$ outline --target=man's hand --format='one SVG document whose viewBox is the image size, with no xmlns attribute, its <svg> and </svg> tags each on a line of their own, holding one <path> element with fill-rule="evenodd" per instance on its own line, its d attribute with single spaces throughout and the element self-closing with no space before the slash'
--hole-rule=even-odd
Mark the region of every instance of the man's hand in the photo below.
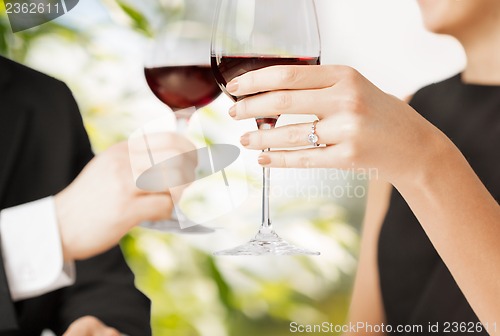
<svg viewBox="0 0 500 336">
<path fill-rule="evenodd" d="M 71 324 L 63 336 L 120 336 L 121 334 L 116 329 L 109 327 L 105 325 L 98 319 L 92 316 L 85 316 L 78 319 Z"/>
<path fill-rule="evenodd" d="M 134 158 L 134 162 L 139 162 L 139 167 L 135 164 L 132 172 L 127 143 L 120 143 L 94 158 L 83 170 L 71 185 L 55 196 L 55 202 L 64 256 L 65 260 L 85 259 L 103 252 L 115 245 L 131 228 L 143 221 L 154 221 L 170 218 L 173 207 L 172 200 L 167 189 L 163 192 L 149 192 L 136 188 L 134 177 L 138 172 L 146 170 L 151 164 L 147 150 L 133 147 L 129 148 Z M 156 157 L 167 158 L 195 150 L 194 146 L 184 138 L 177 134 L 164 133 L 148 136 L 149 149 Z M 190 180 L 196 166 L 196 156 L 183 156 L 186 157 L 175 166 L 169 166 L 170 171 L 164 173 L 179 179 L 178 185 Z"/>
</svg>

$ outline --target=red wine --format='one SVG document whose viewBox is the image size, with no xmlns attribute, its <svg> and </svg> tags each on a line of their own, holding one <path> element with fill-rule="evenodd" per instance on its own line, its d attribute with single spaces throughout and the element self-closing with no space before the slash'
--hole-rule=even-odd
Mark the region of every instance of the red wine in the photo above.
<svg viewBox="0 0 500 336">
<path fill-rule="evenodd" d="M 214 78 L 211 68 L 207 65 L 192 65 L 188 66 L 170 66 L 150 68 L 145 68 L 145 75 L 148 85 L 156 96 L 164 103 L 174 110 L 184 109 L 192 106 L 199 107 L 207 105 L 217 98 L 221 92 Z"/>
<path fill-rule="evenodd" d="M 228 96 L 232 97 L 234 101 L 242 99 L 246 97 L 234 97 L 227 93 L 225 87 L 232 79 L 250 71 L 256 70 L 271 66 L 280 65 L 320 65 L 320 57 L 290 57 L 268 56 L 226 56 L 218 57 L 212 56 L 211 61 L 212 69 L 216 80 Z"/>
<path fill-rule="evenodd" d="M 226 56 L 218 57 L 212 56 L 211 61 L 212 69 L 216 80 L 224 92 L 235 101 L 243 99 L 248 96 L 235 97 L 229 94 L 225 89 L 226 85 L 234 78 L 239 76 L 247 72 L 264 68 L 269 66 L 282 65 L 320 65 L 320 57 L 289 57 L 267 56 Z M 256 118 L 258 128 L 260 129 L 262 125 L 269 125 L 274 127 L 279 116 L 274 117 L 262 117 Z"/>
<path fill-rule="evenodd" d="M 274 128 L 276 124 L 279 117 L 280 116 L 277 116 L 273 117 L 257 117 L 256 120 L 257 125 L 259 129 L 265 129 Z M 265 125 L 269 125 L 271 127 L 266 127 Z"/>
</svg>

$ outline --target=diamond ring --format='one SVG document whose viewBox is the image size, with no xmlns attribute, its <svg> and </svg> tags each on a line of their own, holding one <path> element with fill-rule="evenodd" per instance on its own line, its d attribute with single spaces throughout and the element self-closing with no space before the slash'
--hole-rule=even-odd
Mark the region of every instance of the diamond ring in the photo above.
<svg viewBox="0 0 500 336">
<path fill-rule="evenodd" d="M 312 125 L 311 127 L 311 131 L 308 136 L 308 141 L 313 147 L 317 147 L 321 145 L 318 144 L 318 140 L 319 140 L 317 133 L 316 135 L 316 126 L 318 122 L 318 120 L 315 120 Z"/>
</svg>

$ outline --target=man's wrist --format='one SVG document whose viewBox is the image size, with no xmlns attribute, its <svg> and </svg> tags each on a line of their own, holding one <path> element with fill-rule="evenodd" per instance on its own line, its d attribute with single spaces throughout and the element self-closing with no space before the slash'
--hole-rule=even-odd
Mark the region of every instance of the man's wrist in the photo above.
<svg viewBox="0 0 500 336">
<path fill-rule="evenodd" d="M 52 197 L 43 199 L 6 209 L 1 212 L 0 225 L 4 263 L 12 299 L 18 300 L 40 295 L 73 283 L 75 277 L 73 264 L 63 263 L 59 232 L 55 212 L 54 201 Z"/>
<path fill-rule="evenodd" d="M 65 190 L 61 191 L 61 192 L 54 196 L 54 200 L 55 212 L 57 220 L 58 229 L 59 229 L 60 240 L 63 258 L 64 262 L 70 262 L 75 261 L 71 254 L 70 249 L 68 244 L 67 233 L 65 229 L 65 223 L 68 211 L 65 200 Z"/>
<path fill-rule="evenodd" d="M 62 224 L 61 208 L 61 194 L 65 191 L 62 191 L 52 197 L 53 201 L 54 211 L 54 215 L 56 220 L 56 224 L 58 229 L 60 243 L 63 260 L 64 263 L 69 262 L 73 262 L 73 261 L 68 255 L 66 246 L 64 238 L 65 232 L 64 227 Z"/>
</svg>

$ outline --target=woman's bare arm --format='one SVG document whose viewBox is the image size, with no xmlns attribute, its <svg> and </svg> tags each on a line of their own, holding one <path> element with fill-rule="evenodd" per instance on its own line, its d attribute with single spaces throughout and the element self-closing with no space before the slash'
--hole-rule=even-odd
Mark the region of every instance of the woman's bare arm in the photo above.
<svg viewBox="0 0 500 336">
<path fill-rule="evenodd" d="M 500 207 L 497 202 L 486 189 L 461 153 L 450 141 L 427 167 L 412 179 L 400 181 L 396 186 L 409 205 L 436 249 L 448 268 L 475 312 L 483 324 L 496 325 L 496 330 L 490 328 L 489 335 L 500 335 Z"/>
<path fill-rule="evenodd" d="M 378 256 L 378 243 L 381 228 L 389 207 L 392 185 L 388 182 L 376 179 L 370 181 L 363 225 L 361 248 L 357 271 L 349 314 L 349 323 L 363 322 L 375 325 L 379 325 L 386 322 L 386 318 L 382 298 L 379 279 Z M 414 96 L 410 95 L 403 100 L 408 104 Z M 352 333 L 347 333 L 346 336 L 352 335 Z"/>
<path fill-rule="evenodd" d="M 379 275 L 377 257 L 378 241 L 380 230 L 388 208 L 391 191 L 391 185 L 384 181 L 374 180 L 370 182 L 365 217 L 363 225 L 362 240 L 357 272 L 354 287 L 349 314 L 349 323 L 355 325 L 359 323 L 367 323 L 371 325 L 380 325 L 385 322 L 385 317 L 379 283 Z M 376 335 L 376 333 L 367 333 L 363 330 L 358 330 L 358 333 L 346 333 L 345 336 L 356 335 Z"/>
</svg>

